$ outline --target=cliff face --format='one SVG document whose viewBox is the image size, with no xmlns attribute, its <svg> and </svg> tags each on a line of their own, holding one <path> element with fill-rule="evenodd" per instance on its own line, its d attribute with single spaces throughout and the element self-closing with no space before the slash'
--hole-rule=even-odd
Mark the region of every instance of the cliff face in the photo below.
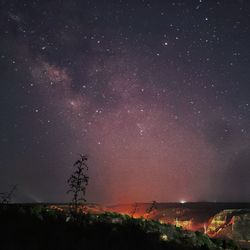
<svg viewBox="0 0 250 250">
<path fill-rule="evenodd" d="M 224 210 L 213 217 L 210 220 L 208 224 L 207 230 L 207 234 L 211 237 L 222 238 L 227 238 L 232 239 L 236 241 L 245 245 L 247 245 L 246 244 L 250 246 L 250 210 L 248 209 L 231 209 L 227 210 Z"/>
</svg>

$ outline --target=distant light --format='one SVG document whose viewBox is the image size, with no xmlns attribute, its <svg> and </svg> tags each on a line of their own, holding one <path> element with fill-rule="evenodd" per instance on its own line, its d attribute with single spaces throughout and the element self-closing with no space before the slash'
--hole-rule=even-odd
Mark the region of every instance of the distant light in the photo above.
<svg viewBox="0 0 250 250">
<path fill-rule="evenodd" d="M 160 236 L 161 240 L 166 241 L 168 240 L 168 236 L 165 234 L 163 234 Z"/>
<path fill-rule="evenodd" d="M 187 201 L 183 200 L 178 201 L 182 204 L 187 203 L 185 202 Z"/>
</svg>

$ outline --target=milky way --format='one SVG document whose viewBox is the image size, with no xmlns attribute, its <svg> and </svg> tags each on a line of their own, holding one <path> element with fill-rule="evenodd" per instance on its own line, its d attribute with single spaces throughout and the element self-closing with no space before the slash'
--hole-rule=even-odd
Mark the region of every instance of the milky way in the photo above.
<svg viewBox="0 0 250 250">
<path fill-rule="evenodd" d="M 250 4 L 246 1 L 69 1 L 1 1 L 0 22 L 1 103 L 0 110 L 2 119 L 0 128 L 1 146 L 0 168 L 1 172 L 0 188 L 4 190 L 14 183 L 20 186 L 15 201 L 68 201 L 66 180 L 72 171 L 72 164 L 81 152 L 89 155 L 89 166 L 90 184 L 87 190 L 87 201 L 110 203 L 157 200 L 162 201 L 249 201 L 250 195 L 250 142 L 250 89 L 249 84 Z"/>
</svg>

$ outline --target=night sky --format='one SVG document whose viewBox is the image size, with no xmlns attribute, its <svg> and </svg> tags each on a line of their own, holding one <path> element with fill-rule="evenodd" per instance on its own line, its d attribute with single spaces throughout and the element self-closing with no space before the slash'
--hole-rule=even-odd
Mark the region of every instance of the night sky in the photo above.
<svg viewBox="0 0 250 250">
<path fill-rule="evenodd" d="M 67 0 L 28 0 L 0 0 L 0 151 L 0 191 L 7 191 L 13 183 L 19 186 L 14 202 L 64 202 L 70 200 L 67 192 L 67 180 L 73 169 L 72 165 L 81 152 L 88 155 L 90 183 L 87 189 L 87 200 L 91 202 L 110 203 L 144 201 L 250 201 L 250 6 L 250 0 L 188 0 L 184 1 L 110 0 Z"/>
</svg>

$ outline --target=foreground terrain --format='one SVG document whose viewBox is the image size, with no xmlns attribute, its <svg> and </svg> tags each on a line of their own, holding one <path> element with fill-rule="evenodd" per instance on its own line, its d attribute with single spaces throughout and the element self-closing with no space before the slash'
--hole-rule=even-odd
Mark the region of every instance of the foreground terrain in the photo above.
<svg viewBox="0 0 250 250">
<path fill-rule="evenodd" d="M 93 213 L 72 213 L 68 210 L 46 205 L 2 205 L 0 209 L 0 218 L 2 231 L 1 238 L 1 249 L 9 250 L 10 249 L 33 249 L 96 249 L 186 249 L 240 249 L 232 240 L 212 239 L 198 231 L 195 232 L 182 229 L 173 225 L 161 223 L 160 222 L 142 218 L 133 218 L 129 216 L 111 212 Z"/>
<path fill-rule="evenodd" d="M 204 202 L 202 203 L 156 203 L 154 207 L 150 213 L 147 213 L 147 208 L 149 208 L 150 204 L 145 203 L 121 205 L 111 206 L 111 211 L 128 214 L 135 211 L 134 216 L 140 217 L 141 216 L 145 217 L 165 223 L 169 223 L 189 230 L 202 232 L 214 238 L 226 238 L 234 240 L 245 247 L 250 248 L 250 203 L 210 203 Z"/>
<path fill-rule="evenodd" d="M 161 223 L 170 224 L 180 228 L 192 231 L 198 231 L 207 235 L 212 238 L 227 239 L 233 240 L 242 247 L 250 249 L 250 203 L 215 203 L 211 202 L 189 203 L 161 203 L 153 202 L 151 203 L 143 203 L 121 204 L 107 207 L 95 204 L 88 204 L 85 208 L 85 212 L 100 214 L 107 212 L 114 212 L 128 215 L 135 218 L 143 218 L 157 221 Z M 59 205 L 53 206 L 52 204 L 51 208 L 67 210 L 68 205 Z"/>
</svg>

